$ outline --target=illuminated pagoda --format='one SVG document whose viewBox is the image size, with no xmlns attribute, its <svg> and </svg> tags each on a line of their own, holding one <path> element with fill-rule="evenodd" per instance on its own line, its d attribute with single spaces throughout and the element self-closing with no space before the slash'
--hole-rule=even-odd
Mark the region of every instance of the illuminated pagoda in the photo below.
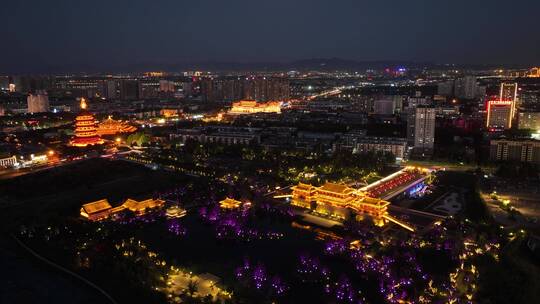
<svg viewBox="0 0 540 304">
<path fill-rule="evenodd" d="M 72 146 L 81 147 L 85 147 L 89 145 L 103 144 L 103 141 L 97 132 L 96 122 L 93 115 L 87 109 L 87 105 L 85 99 L 83 98 L 80 105 L 81 111 L 75 120 L 75 137 L 72 139 L 71 144 Z"/>
<path fill-rule="evenodd" d="M 106 120 L 98 124 L 97 133 L 99 136 L 110 135 L 114 135 L 122 133 L 131 133 L 136 132 L 137 128 L 126 123 L 118 120 L 114 120 L 110 115 Z"/>
</svg>

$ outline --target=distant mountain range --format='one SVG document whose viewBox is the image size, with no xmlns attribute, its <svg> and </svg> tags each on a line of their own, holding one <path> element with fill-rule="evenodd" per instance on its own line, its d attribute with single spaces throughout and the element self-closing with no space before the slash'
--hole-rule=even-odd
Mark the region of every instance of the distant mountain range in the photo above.
<svg viewBox="0 0 540 304">
<path fill-rule="evenodd" d="M 130 71 L 143 71 L 154 70 L 175 71 L 196 70 L 219 71 L 320 71 L 364 71 L 367 69 L 377 69 L 397 67 L 404 67 L 411 68 L 415 67 L 434 66 L 430 63 L 426 64 L 402 61 L 358 61 L 336 58 L 316 58 L 286 62 L 255 62 L 249 63 L 227 62 L 210 61 L 193 63 L 167 64 L 141 64 L 122 67 L 119 70 Z"/>
</svg>

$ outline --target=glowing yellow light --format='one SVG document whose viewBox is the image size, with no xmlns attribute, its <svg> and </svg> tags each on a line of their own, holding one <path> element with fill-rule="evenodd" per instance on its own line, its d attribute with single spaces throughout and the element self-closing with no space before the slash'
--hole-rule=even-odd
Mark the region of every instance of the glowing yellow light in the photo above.
<svg viewBox="0 0 540 304">
<path fill-rule="evenodd" d="M 83 110 L 87 108 L 87 104 L 85 98 L 81 98 L 81 101 L 80 106 L 82 110 L 83 108 Z"/>
</svg>

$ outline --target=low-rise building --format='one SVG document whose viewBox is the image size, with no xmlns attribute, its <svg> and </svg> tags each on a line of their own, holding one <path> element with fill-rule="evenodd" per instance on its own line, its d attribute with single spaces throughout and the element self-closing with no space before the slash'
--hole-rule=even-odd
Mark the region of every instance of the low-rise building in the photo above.
<svg viewBox="0 0 540 304">
<path fill-rule="evenodd" d="M 180 142 L 184 143 L 188 140 L 194 140 L 203 143 L 218 143 L 228 145 L 248 145 L 254 143 L 259 144 L 261 140 L 259 131 L 254 129 L 240 128 L 212 128 L 207 128 L 180 129 L 174 134 L 170 134 L 170 139 L 174 140 L 175 139 L 180 140 Z"/>
<path fill-rule="evenodd" d="M 525 162 L 540 163 L 540 140 L 525 139 L 521 140 L 498 139 L 496 140 L 491 140 L 490 145 L 490 159 L 494 161 L 514 161 Z"/>
<path fill-rule="evenodd" d="M 374 152 L 390 152 L 398 159 L 404 159 L 407 148 L 407 139 L 403 138 L 374 137 L 365 137 L 357 140 L 353 153 Z"/>
</svg>

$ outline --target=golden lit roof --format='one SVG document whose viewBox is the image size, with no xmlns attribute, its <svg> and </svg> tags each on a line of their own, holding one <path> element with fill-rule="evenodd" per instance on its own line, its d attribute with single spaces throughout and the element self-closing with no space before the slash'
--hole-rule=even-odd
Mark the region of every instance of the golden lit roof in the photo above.
<svg viewBox="0 0 540 304">
<path fill-rule="evenodd" d="M 232 209 L 239 208 L 242 203 L 242 202 L 228 197 L 223 200 L 219 202 L 221 208 L 230 209 Z"/>
<path fill-rule="evenodd" d="M 134 212 L 138 211 L 142 211 L 142 210 L 155 208 L 164 205 L 165 201 L 157 199 L 148 199 L 140 202 L 132 199 L 128 199 L 121 205 L 124 207 Z"/>
<path fill-rule="evenodd" d="M 112 207 L 109 203 L 107 199 L 104 199 L 85 204 L 82 207 L 84 211 L 88 214 L 96 213 L 101 212 L 108 209 L 111 209 Z"/>
<path fill-rule="evenodd" d="M 376 198 L 374 198 L 366 196 L 367 197 L 363 197 L 360 202 L 366 204 L 372 205 L 378 207 L 378 208 L 382 208 L 388 206 L 390 203 L 386 201 Z"/>
<path fill-rule="evenodd" d="M 293 187 L 293 189 L 295 189 L 307 191 L 313 190 L 315 187 L 312 185 L 311 184 L 299 183 L 298 185 Z"/>
<path fill-rule="evenodd" d="M 348 187 L 348 186 L 343 184 L 339 184 L 327 182 L 324 185 L 319 188 L 320 190 L 332 192 L 336 193 L 347 194 L 353 192 L 353 189 Z"/>
<path fill-rule="evenodd" d="M 113 135 L 119 133 L 129 133 L 133 132 L 137 130 L 137 128 L 126 123 L 118 120 L 114 120 L 110 115 L 107 119 L 100 123 L 99 122 L 99 126 L 96 132 L 100 135 Z"/>
</svg>

